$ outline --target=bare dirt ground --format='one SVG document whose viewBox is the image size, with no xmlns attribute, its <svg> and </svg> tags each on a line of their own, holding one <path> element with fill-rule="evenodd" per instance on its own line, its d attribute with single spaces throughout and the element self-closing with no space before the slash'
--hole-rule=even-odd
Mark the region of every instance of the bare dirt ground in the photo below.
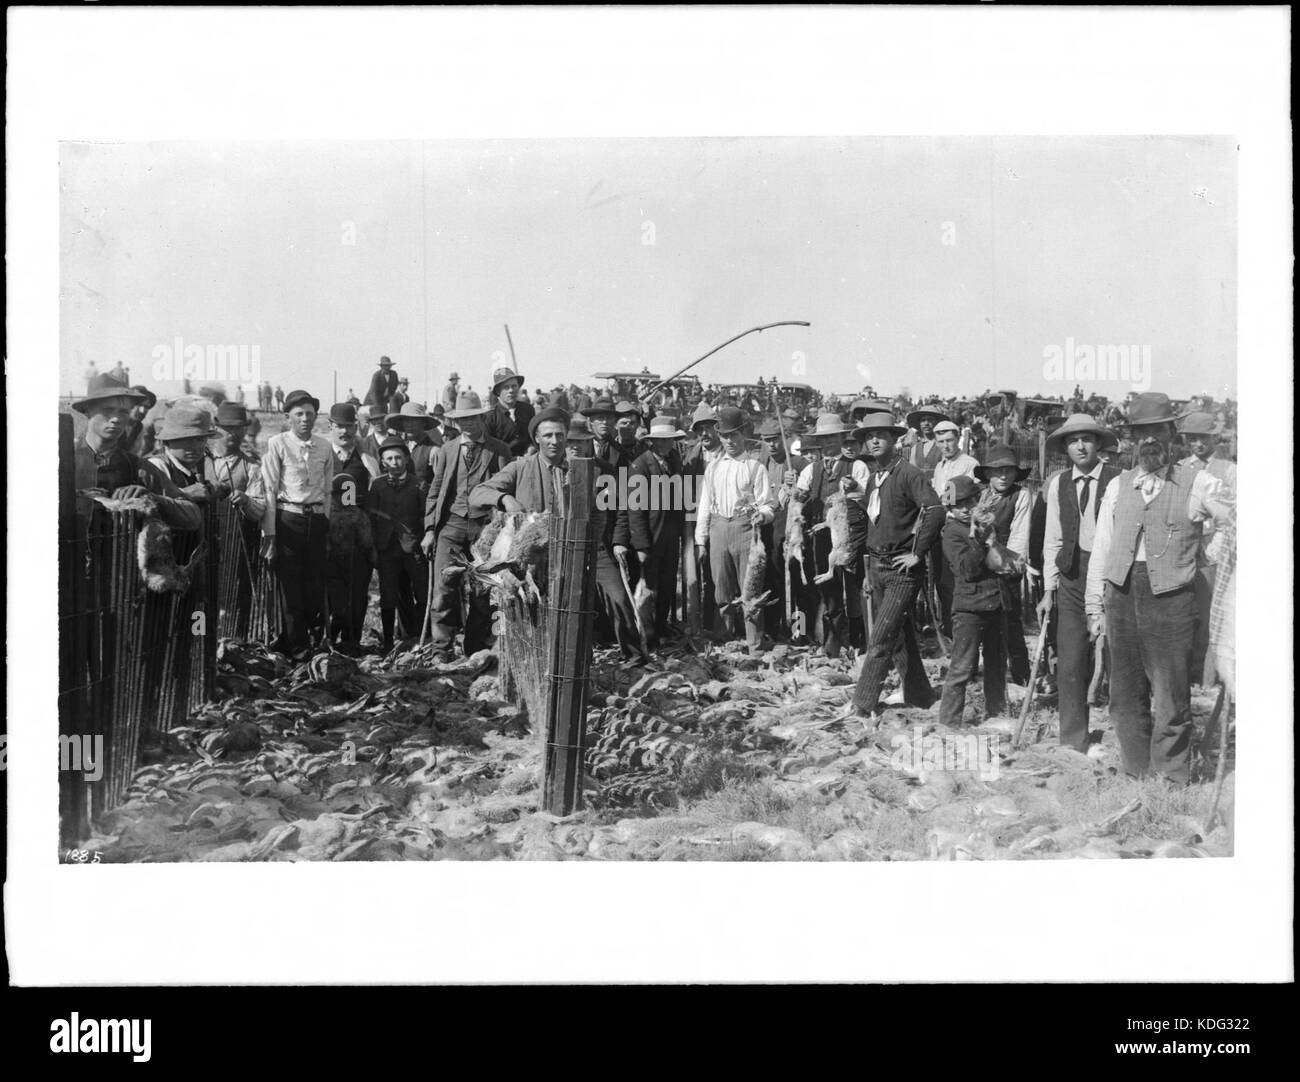
<svg viewBox="0 0 1300 1082">
<path fill-rule="evenodd" d="M 956 860 L 1193 857 L 1232 853 L 1232 750 L 1219 815 L 1209 824 L 1213 774 L 1185 787 L 1124 777 L 1104 709 L 1092 711 L 1100 739 L 1086 756 L 1055 744 L 1053 708 L 1035 709 L 1036 741 L 1021 750 L 1010 747 L 1014 718 L 996 718 L 949 733 L 937 724 L 938 710 L 889 709 L 875 733 L 845 713 L 859 662 L 820 659 L 807 649 L 778 646 L 763 657 L 748 658 L 740 644 L 663 653 L 649 666 L 633 666 L 602 650 L 593 662 L 588 718 L 586 808 L 563 819 L 539 811 L 541 740 L 515 706 L 499 699 L 495 657 L 487 652 L 449 664 L 435 664 L 427 650 L 354 660 L 335 653 L 295 667 L 255 646 L 225 642 L 220 657 L 223 699 L 146 751 L 125 803 L 102 818 L 86 846 L 107 861 L 498 860 Z M 1199 736 L 1214 704 L 1209 690 L 1193 698 Z M 943 760 L 944 747 L 979 751 L 985 757 Z M 980 689 L 971 688 L 966 715 L 982 719 Z M 925 661 L 933 685 L 942 684 L 943 660 Z"/>
</svg>

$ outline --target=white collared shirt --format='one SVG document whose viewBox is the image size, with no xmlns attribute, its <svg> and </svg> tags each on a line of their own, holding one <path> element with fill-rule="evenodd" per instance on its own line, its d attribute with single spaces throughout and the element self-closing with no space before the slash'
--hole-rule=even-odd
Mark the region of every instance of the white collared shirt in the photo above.
<svg viewBox="0 0 1300 1082">
<path fill-rule="evenodd" d="M 1059 581 L 1059 572 L 1055 562 L 1063 543 L 1060 524 L 1059 479 L 1063 471 L 1058 471 L 1049 478 L 1045 485 L 1046 505 L 1047 509 L 1043 548 L 1043 584 L 1045 590 L 1055 589 Z M 1104 463 L 1099 460 L 1090 471 L 1085 472 L 1072 465 L 1070 469 L 1077 504 L 1080 488 L 1080 480 L 1086 476 L 1092 478 L 1088 500 L 1089 508 L 1096 506 L 1096 496 Z M 1096 516 L 1080 512 L 1078 539 L 1078 548 L 1091 553 L 1095 543 Z"/>
</svg>

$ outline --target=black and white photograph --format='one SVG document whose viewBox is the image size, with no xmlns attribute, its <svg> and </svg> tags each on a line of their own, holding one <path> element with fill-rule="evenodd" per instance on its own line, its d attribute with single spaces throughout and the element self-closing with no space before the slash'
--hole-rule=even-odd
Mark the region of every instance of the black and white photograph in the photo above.
<svg viewBox="0 0 1300 1082">
<path fill-rule="evenodd" d="M 10 438 L 8 764 L 42 746 L 40 794 L 21 815 L 48 825 L 24 844 L 61 894 L 106 885 L 144 903 L 153 889 L 392 891 L 401 882 L 460 910 L 492 882 L 577 905 L 597 866 L 653 883 L 686 923 L 697 891 L 839 891 L 849 907 L 882 893 L 898 915 L 936 893 L 1008 899 L 1024 889 L 1097 890 L 1096 910 L 1151 889 L 1201 897 L 1271 852 L 1276 883 L 1289 882 L 1292 730 L 1290 219 L 1245 225 L 1258 149 L 1235 125 L 1113 121 L 1119 102 L 1072 124 L 849 123 L 830 121 L 647 125 L 607 113 L 589 133 L 543 122 L 453 123 L 447 101 L 374 124 L 159 124 L 51 123 L 40 148 L 43 295 L 39 329 L 25 330 L 10 261 L 10 325 L 42 358 L 20 389 L 11 345 L 9 401 L 33 435 Z M 401 24 L 414 34 L 506 26 L 500 14 L 402 11 L 381 16 L 375 49 Z M 772 43 L 768 11 L 646 11 L 668 32 L 698 17 Z M 953 979 L 938 956 L 875 970 L 828 962 L 827 979 Z M 1055 900 L 1037 911 L 1071 954 L 1087 954 L 1089 912 Z M 532 9 L 508 33 L 552 26 L 626 27 L 614 15 Z M 458 965 L 423 980 L 517 979 L 509 969 Z M 157 38 L 220 23 L 213 8 L 194 27 L 170 10 Z M 311 980 L 380 979 L 323 960 Z M 40 684 L 26 684 L 15 637 L 45 666 Z M 825 10 L 819 20 L 868 33 L 860 12 Z M 1099 41 L 1135 10 L 1093 13 Z M 1290 213 L 1286 101 L 1280 193 Z M 1255 241 L 1261 227 L 1284 257 L 1267 263 Z M 674 117 L 689 116 L 692 93 L 673 87 Z M 57 484 L 33 480 L 39 460 L 55 464 Z M 128 15 L 74 20 L 82 34 Z M 23 492 L 41 485 L 40 526 Z M 285 13 L 329 28 L 333 13 Z"/>
</svg>

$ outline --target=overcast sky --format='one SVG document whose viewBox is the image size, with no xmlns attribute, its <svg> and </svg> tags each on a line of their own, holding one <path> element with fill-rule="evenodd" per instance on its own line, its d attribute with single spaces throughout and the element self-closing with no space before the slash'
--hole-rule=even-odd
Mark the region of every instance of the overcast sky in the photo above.
<svg viewBox="0 0 1300 1082">
<path fill-rule="evenodd" d="M 420 401 L 455 368 L 465 384 L 484 389 L 495 361 L 508 355 L 503 326 L 508 321 L 527 387 L 586 381 L 598 370 L 648 367 L 664 376 L 734 334 L 760 323 L 799 318 L 813 325 L 749 336 L 696 369 L 704 381 L 727 382 L 776 375 L 827 390 L 964 394 L 995 388 L 1069 395 L 1075 380 L 1054 383 L 1044 375 L 1052 347 L 1150 347 L 1150 388 L 1175 395 L 1236 393 L 1236 148 L 1231 138 L 1024 138 L 668 139 L 354 143 L 62 144 L 61 391 L 81 390 L 86 362 L 128 364 L 134 380 L 170 394 L 180 385 L 150 378 L 155 348 L 163 344 L 256 346 L 265 378 L 330 399 L 336 370 L 340 394 L 363 393 L 380 354 L 390 355 Z M 1123 397 L 1133 381 L 1084 380 L 1085 389 Z"/>
</svg>

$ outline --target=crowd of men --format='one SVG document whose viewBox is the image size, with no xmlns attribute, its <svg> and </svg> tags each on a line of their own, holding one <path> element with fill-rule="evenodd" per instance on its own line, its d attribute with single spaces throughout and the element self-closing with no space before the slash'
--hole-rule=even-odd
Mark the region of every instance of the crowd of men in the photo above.
<svg viewBox="0 0 1300 1082">
<path fill-rule="evenodd" d="M 383 356 L 362 402 L 353 395 L 327 408 L 328 431 L 316 433 L 322 403 L 305 389 L 282 395 L 285 426 L 257 450 L 258 419 L 240 402 L 175 402 L 149 427 L 157 398 L 114 373 L 93 376 L 87 396 L 72 404 L 87 420 L 76 448 L 77 490 L 123 497 L 149 492 L 173 529 L 198 529 L 198 504 L 223 499 L 239 512 L 249 553 L 272 565 L 283 593 L 284 629 L 274 647 L 300 659 L 321 648 L 389 650 L 427 629 L 436 651 L 473 653 L 493 646 L 492 600 L 455 572 L 472 562 L 471 547 L 497 510 L 565 512 L 570 458 L 592 457 L 611 499 L 597 510 L 598 637 L 635 658 L 694 629 L 720 639 L 742 637 L 755 653 L 780 640 L 808 644 L 834 658 L 856 648 L 862 660 L 852 705 L 870 726 L 892 705 L 928 708 L 938 698 L 943 722 L 963 724 L 967 684 L 981 672 L 987 716 L 1007 710 L 1006 684 L 1033 681 L 1022 616 L 1025 590 L 1041 591 L 1036 616 L 1049 624 L 1063 743 L 1085 753 L 1090 746 L 1088 692 L 1097 652 L 1108 658 L 1110 707 L 1127 771 L 1185 781 L 1190 777 L 1191 684 L 1233 680 L 1236 464 L 1217 453 L 1223 422 L 1202 409 L 1179 413 L 1163 393 L 1136 394 L 1117 425 L 1080 410 L 1049 434 L 1047 446 L 1069 464 L 1030 488 L 1029 470 L 1011 448 L 974 439 L 971 420 L 930 402 L 897 417 L 894 403 L 863 396 L 843 410 L 780 408 L 661 399 L 658 411 L 599 392 L 557 391 L 529 400 L 521 374 L 506 366 L 491 372 L 486 397 L 462 388 L 454 371 L 432 411 L 409 399 L 409 385 Z M 943 688 L 932 688 L 921 659 L 927 632 L 950 656 Z M 380 628 L 375 642 L 361 643 L 372 580 L 378 578 Z M 891 667 L 899 672 L 899 692 L 881 698 Z M 637 489 L 673 498 L 628 499 Z"/>
</svg>

